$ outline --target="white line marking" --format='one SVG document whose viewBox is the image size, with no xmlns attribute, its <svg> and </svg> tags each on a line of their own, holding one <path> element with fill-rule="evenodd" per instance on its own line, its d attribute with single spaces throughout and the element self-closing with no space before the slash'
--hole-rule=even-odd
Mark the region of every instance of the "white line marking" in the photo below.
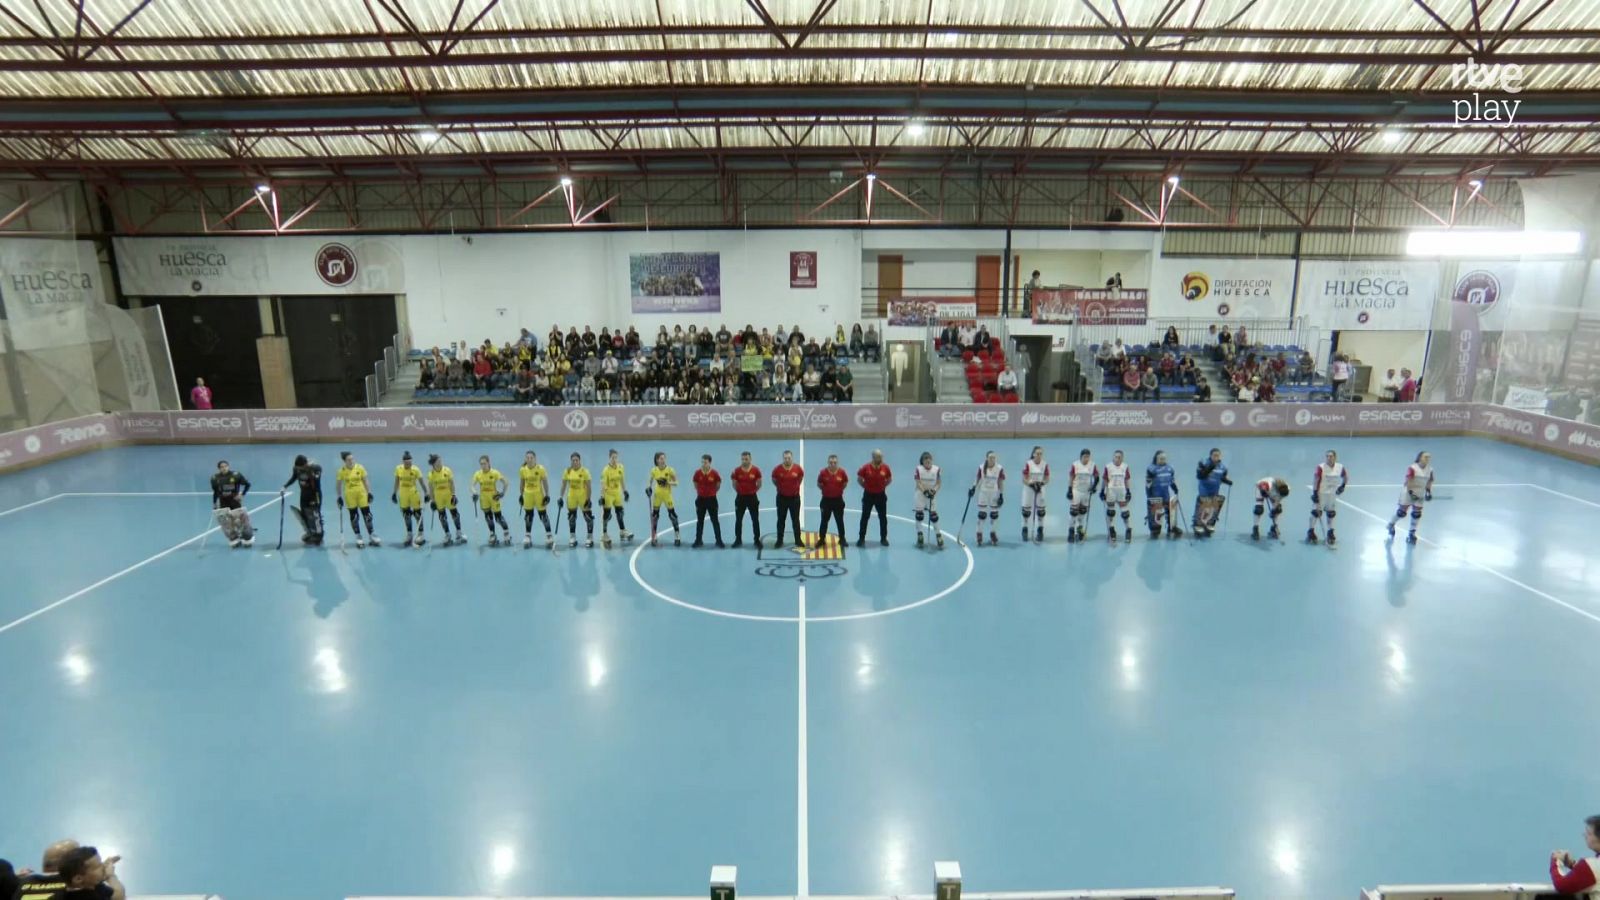
<svg viewBox="0 0 1600 900">
<path fill-rule="evenodd" d="M 806 595 L 806 587 L 802 583 L 798 588 L 798 663 L 797 816 L 797 898 L 809 898 L 809 821 L 808 780 L 808 697 L 807 674 Z"/>
<path fill-rule="evenodd" d="M 173 491 L 169 492 L 157 491 L 150 492 L 65 492 L 60 496 L 77 497 L 134 497 L 157 496 L 167 497 L 172 496 L 212 496 L 210 491 Z"/>
<path fill-rule="evenodd" d="M 54 501 L 65 495 L 63 494 L 56 494 L 51 496 L 20 506 L 11 509 L 0 511 L 0 518 L 5 516 Z"/>
<path fill-rule="evenodd" d="M 1534 483 L 1530 483 L 1524 486 L 1537 489 L 1553 495 L 1558 496 L 1596 508 L 1600 508 L 1600 503 L 1587 500 Z"/>
<path fill-rule="evenodd" d="M 210 534 L 221 529 L 215 526 L 186 540 L 125 568 L 90 585 L 0 627 L 0 633 L 4 633 L 52 610 L 81 597 L 115 580 L 163 558 L 185 547 L 200 541 Z M 280 498 L 275 496 L 270 500 L 248 511 L 253 514 L 278 502 Z"/>
<path fill-rule="evenodd" d="M 1420 535 L 1418 541 L 1443 551 L 1465 564 L 1509 583 L 1545 600 L 1600 624 L 1600 615 L 1578 607 L 1487 566 Z M 1365 509 L 1340 499 L 1338 503 L 1387 526 L 1391 520 L 1382 517 Z"/>
</svg>

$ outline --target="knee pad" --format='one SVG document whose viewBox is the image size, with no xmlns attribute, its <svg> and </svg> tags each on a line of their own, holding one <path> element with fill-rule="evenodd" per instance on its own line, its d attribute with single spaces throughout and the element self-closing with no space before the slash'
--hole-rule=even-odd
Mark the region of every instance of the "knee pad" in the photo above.
<svg viewBox="0 0 1600 900">
<path fill-rule="evenodd" d="M 1042 503 L 1036 506 L 1035 511 L 1036 516 L 1041 519 L 1045 517 L 1045 505 Z"/>
<path fill-rule="evenodd" d="M 1413 520 L 1419 520 L 1422 516 L 1422 507 L 1413 507 L 1411 511 L 1410 515 Z"/>
<path fill-rule="evenodd" d="M 1399 519 L 1404 518 L 1407 513 L 1407 508 L 1404 506 L 1397 506 L 1396 518 Z"/>
<path fill-rule="evenodd" d="M 1125 524 L 1130 520 L 1130 511 L 1124 508 L 1121 512 L 1121 517 Z"/>
<path fill-rule="evenodd" d="M 921 523 L 924 519 L 924 511 L 919 509 L 915 511 L 914 516 L 916 522 Z"/>
<path fill-rule="evenodd" d="M 1330 523 L 1335 518 L 1337 511 L 1334 509 L 1330 509 L 1326 511 L 1326 516 Z"/>
<path fill-rule="evenodd" d="M 930 522 L 935 523 L 939 522 L 939 514 L 935 511 L 930 511 L 929 516 Z"/>
<path fill-rule="evenodd" d="M 977 518 L 980 523 L 984 521 L 988 518 L 988 514 L 981 509 L 978 513 Z"/>
<path fill-rule="evenodd" d="M 1024 506 L 1021 511 L 1022 518 L 1026 521 L 1031 518 L 1032 512 L 1028 507 Z"/>
<path fill-rule="evenodd" d="M 1319 509 L 1314 508 L 1311 514 L 1313 519 L 1320 519 L 1324 513 Z"/>
<path fill-rule="evenodd" d="M 1265 511 L 1265 508 L 1264 504 L 1258 501 L 1255 505 L 1253 511 L 1254 515 L 1258 517 L 1262 515 Z"/>
</svg>

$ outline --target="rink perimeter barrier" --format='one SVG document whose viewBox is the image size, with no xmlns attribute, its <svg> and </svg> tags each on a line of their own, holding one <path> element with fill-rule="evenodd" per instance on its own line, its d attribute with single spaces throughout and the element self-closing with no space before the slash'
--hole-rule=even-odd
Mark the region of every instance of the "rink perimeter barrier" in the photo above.
<svg viewBox="0 0 1600 900">
<path fill-rule="evenodd" d="M 101 414 L 0 434 L 0 472 L 116 445 L 262 442 L 305 443 L 438 440 L 505 441 L 628 439 L 781 439 L 787 437 L 879 438 L 1016 438 L 1213 435 L 1223 437 L 1302 435 L 1365 437 L 1424 435 L 1489 437 L 1593 464 L 1600 464 L 1600 427 L 1503 407 L 1481 404 L 1198 404 L 1030 405 L 802 404 L 798 405 L 693 407 L 471 407 L 366 409 L 232 410 Z"/>
</svg>

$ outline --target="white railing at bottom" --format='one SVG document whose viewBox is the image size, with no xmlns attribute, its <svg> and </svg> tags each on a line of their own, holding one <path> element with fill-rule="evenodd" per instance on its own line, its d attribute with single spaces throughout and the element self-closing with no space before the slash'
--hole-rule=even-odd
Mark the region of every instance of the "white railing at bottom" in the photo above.
<svg viewBox="0 0 1600 900">
<path fill-rule="evenodd" d="M 1379 885 L 1377 888 L 1362 890 L 1360 900 L 1532 900 L 1536 897 L 1550 897 L 1559 896 L 1553 887 L 1541 884 L 1505 883 L 1467 884 Z"/>
</svg>

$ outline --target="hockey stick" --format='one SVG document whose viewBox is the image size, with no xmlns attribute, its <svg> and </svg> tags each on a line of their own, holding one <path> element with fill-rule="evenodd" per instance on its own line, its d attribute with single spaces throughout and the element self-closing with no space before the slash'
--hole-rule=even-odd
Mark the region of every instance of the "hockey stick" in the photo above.
<svg viewBox="0 0 1600 900">
<path fill-rule="evenodd" d="M 963 513 L 956 536 L 956 541 L 958 545 L 964 548 L 966 545 L 962 538 L 966 521 L 971 508 L 972 500 L 978 485 L 978 480 L 975 480 L 974 484 L 969 491 Z"/>
<path fill-rule="evenodd" d="M 285 493 L 281 489 L 278 496 L 279 500 L 280 516 L 279 531 L 276 550 L 282 551 L 284 531 L 284 521 L 286 508 Z"/>
<path fill-rule="evenodd" d="M 1227 525 L 1228 517 L 1231 512 L 1232 505 L 1231 502 L 1231 484 L 1226 485 L 1224 503 L 1224 513 L 1221 531 L 1227 533 Z"/>
<path fill-rule="evenodd" d="M 339 548 L 342 553 L 346 552 L 345 538 L 343 524 L 345 516 L 345 508 L 342 500 L 337 506 L 337 519 L 339 526 L 339 533 L 340 539 Z"/>
</svg>

